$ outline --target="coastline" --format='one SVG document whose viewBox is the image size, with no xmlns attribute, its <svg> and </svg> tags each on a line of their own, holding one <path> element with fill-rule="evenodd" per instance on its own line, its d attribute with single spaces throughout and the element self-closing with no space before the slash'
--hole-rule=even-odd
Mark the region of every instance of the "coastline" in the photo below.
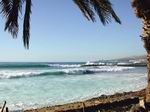
<svg viewBox="0 0 150 112">
<path fill-rule="evenodd" d="M 135 95 L 135 93 L 128 91 L 137 91 L 141 89 L 145 88 L 146 80 L 146 67 L 122 67 L 114 66 L 94 67 L 96 66 L 90 67 L 75 67 L 78 65 L 69 65 L 68 63 L 60 64 L 54 64 L 49 66 L 54 66 L 50 70 L 48 63 L 45 69 L 45 63 L 40 64 L 40 63 L 35 64 L 27 63 L 18 63 L 12 63 L 12 65 L 5 63 L 0 66 L 7 66 L 8 72 L 3 68 L 5 72 L 0 72 L 6 76 L 1 78 L 5 80 L 3 80 L 6 85 L 0 87 L 4 90 L 1 94 L 1 101 L 7 100 L 8 106 L 10 110 L 15 112 L 20 111 L 27 111 L 31 112 L 36 111 L 43 112 L 47 111 L 52 112 L 56 111 L 60 112 L 77 111 L 83 111 L 83 109 L 87 111 L 92 112 L 95 110 L 103 109 L 106 110 L 106 106 L 114 110 L 114 104 L 117 109 L 125 105 L 127 106 L 123 107 L 125 110 L 130 105 L 138 103 L 139 99 L 139 95 Z M 9 94 L 3 94 L 8 93 L 6 87 L 10 88 Z M 128 101 L 132 104 L 127 104 Z M 41 68 L 37 68 L 38 65 Z M 15 67 L 16 71 L 13 71 Z M 120 92 L 122 93 L 115 93 Z M 98 93 L 99 91 L 100 95 Z"/>
<path fill-rule="evenodd" d="M 88 112 L 100 110 L 103 111 L 109 110 L 122 109 L 121 111 L 125 111 L 130 108 L 134 105 L 138 104 L 140 98 L 144 98 L 145 94 L 145 89 L 142 90 L 133 92 L 132 91 L 130 92 L 117 93 L 113 95 L 102 95 L 99 97 L 94 98 L 80 102 L 68 103 L 68 104 L 52 106 L 48 107 L 45 107 L 37 109 L 33 109 L 25 110 L 24 112 L 56 112 L 81 112 L 85 111 Z"/>
</svg>

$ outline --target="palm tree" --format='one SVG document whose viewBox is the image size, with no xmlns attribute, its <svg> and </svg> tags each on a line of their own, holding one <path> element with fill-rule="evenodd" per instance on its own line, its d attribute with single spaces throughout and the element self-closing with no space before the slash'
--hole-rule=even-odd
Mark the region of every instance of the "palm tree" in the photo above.
<svg viewBox="0 0 150 112">
<path fill-rule="evenodd" d="M 150 0 L 133 0 L 132 3 L 133 8 L 135 9 L 135 13 L 137 17 L 142 19 L 143 25 L 143 35 L 142 33 L 141 37 L 144 43 L 144 46 L 147 52 L 147 62 L 148 78 L 148 84 L 146 90 L 146 104 L 149 105 L 149 106 L 146 106 L 150 109 Z"/>
</svg>

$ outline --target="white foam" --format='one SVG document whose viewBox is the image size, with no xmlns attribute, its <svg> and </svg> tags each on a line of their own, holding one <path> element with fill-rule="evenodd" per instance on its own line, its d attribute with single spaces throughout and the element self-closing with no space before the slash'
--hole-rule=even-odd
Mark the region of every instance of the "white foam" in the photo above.
<svg viewBox="0 0 150 112">
<path fill-rule="evenodd" d="M 78 64 L 48 64 L 48 66 L 53 67 L 58 67 L 65 68 L 69 68 L 80 67 L 82 65 Z"/>
<path fill-rule="evenodd" d="M 1 79 L 14 78 L 25 77 L 36 76 L 45 72 L 46 71 L 39 71 L 25 70 L 0 70 L 0 77 Z"/>
<path fill-rule="evenodd" d="M 91 73 L 106 72 L 118 72 L 131 69 L 134 69 L 134 67 L 125 67 L 111 66 L 102 66 L 94 68 L 92 67 L 88 67 L 84 68 L 83 66 L 83 68 L 79 68 L 65 69 L 63 71 L 68 74 L 71 73 L 69 74 L 74 73 L 86 73 L 84 74 L 88 73 L 86 74 Z"/>
<path fill-rule="evenodd" d="M 135 68 L 136 67 L 126 67 L 112 66 L 99 66 L 101 67 L 97 67 L 99 68 L 103 71 L 105 71 L 112 72 L 110 71 L 116 72 L 120 71 L 127 70 Z"/>
</svg>

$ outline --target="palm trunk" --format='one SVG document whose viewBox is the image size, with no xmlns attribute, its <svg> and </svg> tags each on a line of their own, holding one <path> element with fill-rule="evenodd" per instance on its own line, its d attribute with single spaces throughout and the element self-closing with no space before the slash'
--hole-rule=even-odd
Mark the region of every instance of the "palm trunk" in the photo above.
<svg viewBox="0 0 150 112">
<path fill-rule="evenodd" d="M 147 81 L 146 96 L 146 103 L 147 107 L 146 105 L 147 109 L 149 107 L 150 109 L 150 20 L 148 19 L 143 19 L 143 32 L 142 36 L 141 36 L 144 42 L 144 46 L 147 52 L 147 68 L 148 74 Z"/>
<path fill-rule="evenodd" d="M 150 110 L 150 0 L 132 0 L 132 6 L 134 9 L 135 13 L 138 18 L 142 19 L 143 25 L 143 34 L 141 36 L 144 42 L 144 46 L 147 52 L 147 69 L 148 73 L 147 82 L 146 93 L 146 97 L 145 101 L 147 109 Z"/>
</svg>

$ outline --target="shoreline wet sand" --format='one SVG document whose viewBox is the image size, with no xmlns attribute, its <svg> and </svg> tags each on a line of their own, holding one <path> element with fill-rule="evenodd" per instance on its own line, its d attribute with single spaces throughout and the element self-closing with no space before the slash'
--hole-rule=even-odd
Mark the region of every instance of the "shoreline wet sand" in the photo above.
<svg viewBox="0 0 150 112">
<path fill-rule="evenodd" d="M 145 89 L 142 90 L 133 92 L 129 92 L 117 93 L 113 95 L 102 95 L 99 97 L 94 98 L 84 101 L 80 102 L 68 103 L 68 104 L 52 106 L 48 107 L 44 107 L 39 109 L 35 109 L 25 110 L 25 112 L 93 112 L 97 111 L 104 112 L 118 111 L 125 112 L 132 108 L 132 106 L 133 106 L 139 103 L 139 100 L 145 96 Z"/>
</svg>

